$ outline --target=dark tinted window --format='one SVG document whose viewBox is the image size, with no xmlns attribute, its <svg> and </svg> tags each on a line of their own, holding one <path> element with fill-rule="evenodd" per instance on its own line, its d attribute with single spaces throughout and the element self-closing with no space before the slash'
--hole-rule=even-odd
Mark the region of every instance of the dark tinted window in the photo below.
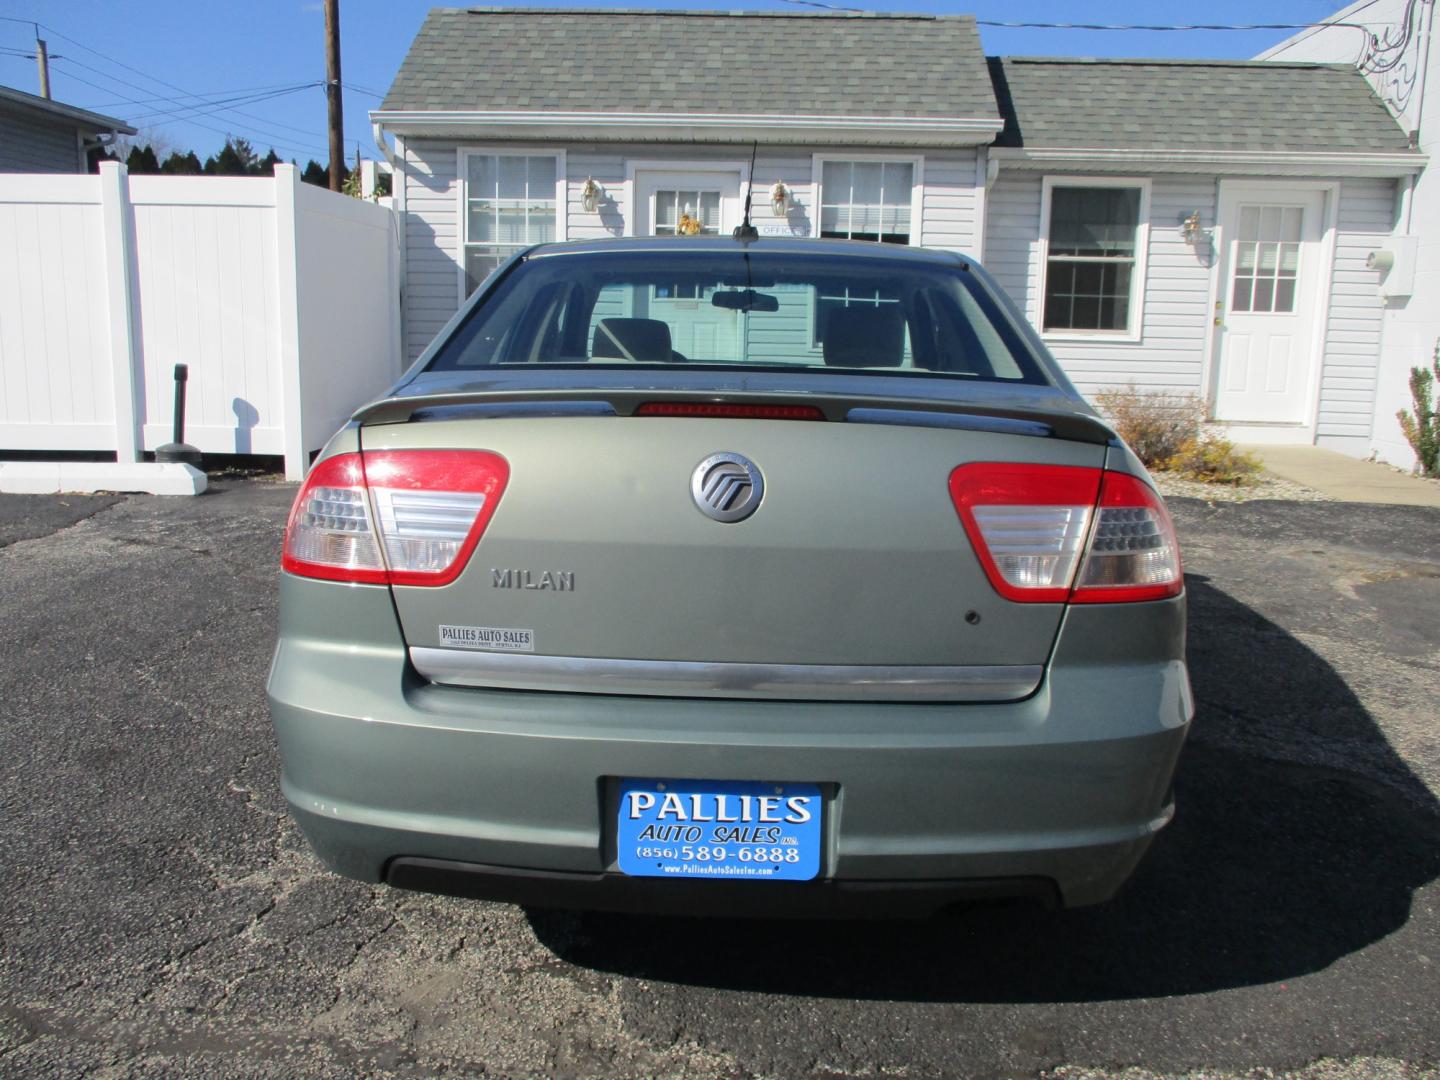
<svg viewBox="0 0 1440 1080">
<path fill-rule="evenodd" d="M 676 250 L 580 253 L 531 258 L 512 267 L 442 346 L 430 371 L 528 364 L 608 366 L 681 364 L 724 367 L 846 369 L 858 372 L 932 374 L 977 379 L 1046 383 L 1041 368 L 1015 324 L 975 276 L 957 265 L 836 255 L 748 252 L 737 247 L 734 252 Z"/>
</svg>

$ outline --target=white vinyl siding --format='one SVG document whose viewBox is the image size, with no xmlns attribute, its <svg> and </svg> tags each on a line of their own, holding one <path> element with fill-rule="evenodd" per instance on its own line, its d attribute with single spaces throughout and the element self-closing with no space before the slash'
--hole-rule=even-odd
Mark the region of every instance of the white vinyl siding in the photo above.
<svg viewBox="0 0 1440 1080">
<path fill-rule="evenodd" d="M 1395 181 L 1376 179 L 1347 179 L 1341 184 L 1328 323 L 1326 327 L 1316 440 L 1359 454 L 1366 453 L 1373 420 L 1384 305 L 1376 291 L 1377 273 L 1365 266 L 1366 257 L 1390 235 L 1394 222 Z M 1363 440 L 1358 445 L 1344 446 L 1351 439 Z"/>
<path fill-rule="evenodd" d="M 458 308 L 458 181 L 455 143 L 405 140 L 402 178 L 405 186 L 406 219 L 403 231 L 406 263 L 404 305 L 404 332 L 407 359 L 414 360 Z"/>
<path fill-rule="evenodd" d="M 976 152 L 972 150 L 925 154 L 922 182 L 922 205 L 919 240 L 922 245 L 956 251 L 973 255 L 979 248 L 977 241 L 982 226 L 979 220 L 979 200 L 976 185 Z"/>
<path fill-rule="evenodd" d="M 455 140 L 404 138 L 403 142 L 406 280 L 404 303 L 406 356 L 413 361 L 459 306 L 460 188 Z M 671 160 L 689 162 L 749 160 L 750 146 L 639 143 L 610 145 L 568 144 L 558 148 L 565 165 L 564 239 L 587 239 L 626 235 L 631 194 L 625 171 L 627 160 Z M 918 236 L 925 245 L 967 252 L 974 251 L 979 230 L 975 181 L 976 153 L 972 148 L 923 155 Z M 815 158 L 857 159 L 867 155 L 839 148 L 761 147 L 755 162 L 752 218 L 759 227 L 788 223 L 798 235 L 818 235 L 818 213 L 813 202 Z M 793 193 L 786 217 L 776 218 L 767 193 L 778 179 Z M 793 332 L 797 340 L 810 341 L 812 313 L 796 302 Z M 586 178 L 593 178 L 603 190 L 594 212 L 584 211 L 581 193 Z M 536 149 L 520 143 L 489 145 L 485 149 L 534 154 Z M 878 155 L 893 160 L 916 160 L 913 150 Z"/>
</svg>

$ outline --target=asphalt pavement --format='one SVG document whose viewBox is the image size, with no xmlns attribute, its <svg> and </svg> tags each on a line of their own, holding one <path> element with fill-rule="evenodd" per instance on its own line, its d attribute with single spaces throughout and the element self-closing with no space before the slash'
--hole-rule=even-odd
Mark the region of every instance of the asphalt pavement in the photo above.
<svg viewBox="0 0 1440 1080">
<path fill-rule="evenodd" d="M 220 478 L 202 498 L 0 496 L 0 1076 L 307 1077 L 470 1075 L 927 1076 L 1275 1075 L 1405 1077 L 1440 1074 L 1440 509 L 1321 503 L 1171 501 L 1185 547 L 1191 603 L 1191 666 L 1200 711 L 1177 778 L 1178 813 L 1125 895 L 1106 906 L 1067 912 L 983 907 L 916 924 L 722 922 L 566 914 L 428 896 L 344 881 L 321 869 L 286 814 L 262 688 L 274 636 L 279 534 L 294 488 L 280 483 Z"/>
</svg>

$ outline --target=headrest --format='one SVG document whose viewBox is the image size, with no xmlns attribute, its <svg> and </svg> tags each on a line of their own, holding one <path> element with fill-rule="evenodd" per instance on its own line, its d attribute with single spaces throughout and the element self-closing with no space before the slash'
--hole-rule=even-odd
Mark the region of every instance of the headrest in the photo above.
<svg viewBox="0 0 1440 1080">
<path fill-rule="evenodd" d="M 874 306 L 863 301 L 846 307 L 835 306 L 826 311 L 823 347 L 824 362 L 827 366 L 850 367 L 896 367 L 903 361 L 904 322 L 898 303 L 884 303 Z"/>
<path fill-rule="evenodd" d="M 646 363 L 668 363 L 672 361 L 671 334 L 667 324 L 658 320 L 639 318 L 604 318 L 596 326 L 593 337 L 592 358 L 615 358 Z"/>
</svg>

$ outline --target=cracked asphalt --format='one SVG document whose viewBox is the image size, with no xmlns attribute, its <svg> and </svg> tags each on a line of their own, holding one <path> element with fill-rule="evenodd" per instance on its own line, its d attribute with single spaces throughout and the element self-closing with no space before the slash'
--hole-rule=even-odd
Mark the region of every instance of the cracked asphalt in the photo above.
<svg viewBox="0 0 1440 1080">
<path fill-rule="evenodd" d="M 293 487 L 223 478 L 202 498 L 0 496 L 0 1075 L 34 1077 L 539 1075 L 1105 1077 L 1273 1075 L 1398 1078 L 1440 1075 L 1440 523 L 1435 510 L 1319 503 L 1171 501 L 1186 549 L 1192 614 L 1191 665 L 1200 711 L 1177 780 L 1178 814 L 1122 898 L 1104 907 L 1052 914 L 1023 908 L 978 908 L 919 924 L 696 922 L 531 911 L 359 885 L 323 871 L 286 815 L 262 688 L 274 635 L 278 541 Z"/>
</svg>

